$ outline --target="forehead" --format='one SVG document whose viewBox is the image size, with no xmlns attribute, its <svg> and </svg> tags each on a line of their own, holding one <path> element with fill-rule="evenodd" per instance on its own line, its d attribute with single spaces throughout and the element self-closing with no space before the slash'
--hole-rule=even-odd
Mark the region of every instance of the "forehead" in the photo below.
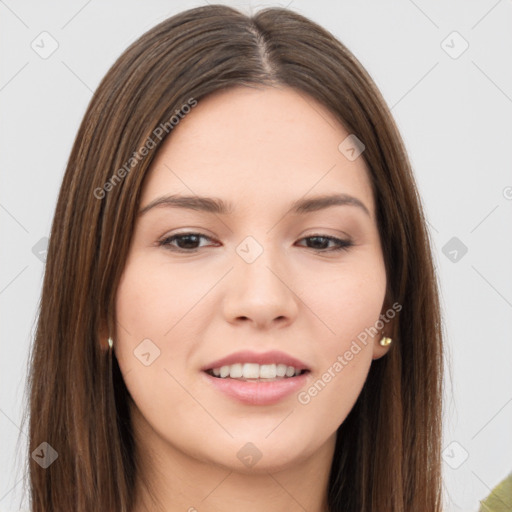
<svg viewBox="0 0 512 512">
<path fill-rule="evenodd" d="M 373 200 L 367 167 L 362 156 L 350 161 L 338 147 L 350 134 L 331 112 L 308 95 L 290 88 L 265 87 L 261 88 L 237 87 L 205 97 L 179 121 L 159 150 L 146 178 L 142 196 L 143 206 L 162 194 L 175 193 L 206 195 L 224 197 L 241 210 L 260 204 L 266 207 L 293 202 L 303 196 L 333 193 L 343 193 L 355 196 L 365 204 L 373 217 Z"/>
</svg>

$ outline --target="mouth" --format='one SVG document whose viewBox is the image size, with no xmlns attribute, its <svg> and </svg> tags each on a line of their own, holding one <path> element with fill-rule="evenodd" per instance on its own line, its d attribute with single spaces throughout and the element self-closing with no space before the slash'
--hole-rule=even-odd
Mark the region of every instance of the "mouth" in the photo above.
<svg viewBox="0 0 512 512">
<path fill-rule="evenodd" d="M 262 364 L 245 362 L 241 362 L 228 365 L 219 366 L 205 370 L 205 373 L 216 379 L 226 379 L 235 380 L 243 382 L 256 382 L 267 383 L 291 379 L 309 373 L 309 369 L 278 363 Z"/>
<path fill-rule="evenodd" d="M 260 353 L 246 351 L 237 353 L 211 363 L 201 369 L 207 385 L 217 392 L 239 404 L 267 406 L 284 402 L 306 385 L 310 380 L 312 370 L 301 361 L 283 352 L 275 351 Z"/>
</svg>

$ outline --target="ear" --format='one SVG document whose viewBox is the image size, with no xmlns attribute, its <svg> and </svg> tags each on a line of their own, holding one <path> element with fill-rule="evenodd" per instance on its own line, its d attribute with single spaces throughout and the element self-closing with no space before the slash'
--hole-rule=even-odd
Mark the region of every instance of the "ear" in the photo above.
<svg viewBox="0 0 512 512">
<path fill-rule="evenodd" d="M 386 299 L 380 314 L 379 319 L 378 326 L 382 328 L 374 338 L 373 355 L 372 359 L 378 359 L 386 355 L 396 341 L 396 337 L 398 322 L 399 311 L 402 309 L 401 305 L 396 302 L 392 304 L 389 300 Z M 392 343 L 386 346 L 381 346 L 380 342 L 383 336 L 388 337 L 392 339 Z"/>
</svg>

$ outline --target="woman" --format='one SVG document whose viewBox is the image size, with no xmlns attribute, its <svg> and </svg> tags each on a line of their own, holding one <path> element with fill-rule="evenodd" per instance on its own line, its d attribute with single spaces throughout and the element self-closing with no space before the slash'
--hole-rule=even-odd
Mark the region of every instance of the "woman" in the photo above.
<svg viewBox="0 0 512 512">
<path fill-rule="evenodd" d="M 63 180 L 51 233 L 30 379 L 30 480 L 33 511 L 171 511 L 266 510 L 429 512 L 440 510 L 442 330 L 437 287 L 425 220 L 408 158 L 391 114 L 371 78 L 352 54 L 326 30 L 290 10 L 272 7 L 249 17 L 227 6 L 211 5 L 183 12 L 162 22 L 131 45 L 110 69 L 92 99 L 79 130 Z"/>
</svg>

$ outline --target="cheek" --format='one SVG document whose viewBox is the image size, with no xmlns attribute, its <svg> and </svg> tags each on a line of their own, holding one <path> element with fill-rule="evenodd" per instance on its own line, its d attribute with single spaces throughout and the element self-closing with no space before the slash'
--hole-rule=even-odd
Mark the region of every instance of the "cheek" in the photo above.
<svg viewBox="0 0 512 512">
<path fill-rule="evenodd" d="M 175 281 L 160 271 L 157 275 L 151 267 L 134 258 L 126 264 L 117 292 L 116 301 L 117 338 L 115 342 L 115 354 L 127 386 L 131 394 L 138 393 L 143 389 L 155 389 L 157 375 L 162 381 L 162 373 L 168 365 L 169 350 L 163 342 L 171 337 L 173 327 L 179 320 L 179 312 L 174 308 L 166 308 L 166 304 L 176 304 L 179 287 Z M 164 334 L 169 331 L 167 338 Z"/>
<path fill-rule="evenodd" d="M 186 322 L 179 322 L 191 308 L 190 302 L 198 297 L 198 291 L 191 287 L 185 287 L 179 280 L 179 273 L 170 273 L 142 259 L 132 258 L 126 265 L 117 291 L 116 304 L 117 333 L 114 350 L 126 387 L 143 417 L 157 419 L 165 424 L 170 424 L 173 410 L 187 408 L 190 404 L 178 383 L 182 381 L 182 368 L 192 347 L 185 337 L 194 335 L 181 328 Z"/>
<path fill-rule="evenodd" d="M 329 363 L 324 367 L 322 372 L 316 375 L 306 387 L 297 394 L 297 413 L 295 417 L 299 422 L 303 431 L 302 435 L 313 444 L 319 436 L 327 437 L 333 434 L 345 420 L 354 406 L 365 383 L 371 363 L 371 346 L 362 346 L 356 354 L 352 354 L 349 362 L 343 352 L 334 354 L 329 359 Z"/>
<path fill-rule="evenodd" d="M 175 394 L 178 402 L 184 393 L 175 393 L 176 383 L 169 374 L 173 374 L 180 382 L 187 372 L 187 364 L 197 347 L 204 327 L 210 320 L 203 306 L 204 298 L 215 284 L 217 278 L 215 274 L 197 277 L 198 273 L 172 268 L 159 258 L 153 258 L 135 254 L 127 262 L 117 291 L 116 300 L 117 338 L 115 342 L 115 353 L 128 389 L 133 388 L 134 393 L 140 393 L 144 390 L 160 390 L 168 396 Z"/>
<path fill-rule="evenodd" d="M 319 321 L 316 340 L 318 347 L 318 364 L 313 381 L 297 395 L 297 400 L 306 416 L 319 418 L 329 429 L 334 430 L 342 423 L 355 403 L 367 377 L 372 361 L 374 343 L 380 338 L 380 332 L 375 326 L 381 313 L 385 294 L 386 284 L 385 269 L 382 261 L 378 257 L 365 262 L 363 258 L 356 264 L 342 268 L 334 280 L 330 274 L 323 279 L 317 275 L 315 287 L 310 287 L 301 297 Z"/>
<path fill-rule="evenodd" d="M 126 266 L 117 292 L 116 303 L 116 312 L 118 323 L 117 331 L 122 341 L 121 348 L 125 351 L 129 348 L 134 349 L 145 337 L 154 340 L 163 352 L 174 338 L 178 341 L 172 349 L 179 351 L 181 346 L 187 345 L 182 338 L 189 333 L 183 326 L 194 322 L 201 312 L 201 308 L 197 307 L 199 301 L 214 284 L 213 278 L 191 279 L 185 272 L 181 272 L 164 264 L 140 257 L 132 259 Z"/>
<path fill-rule="evenodd" d="M 382 310 L 386 289 L 386 277 L 384 263 L 377 255 L 370 253 L 358 257 L 347 259 L 346 265 L 341 265 L 335 269 L 327 268 L 320 273 L 317 268 L 312 271 L 312 275 L 305 281 L 315 285 L 304 286 L 300 295 L 301 299 L 306 306 L 305 311 L 310 311 L 318 320 L 317 325 L 324 327 L 321 337 L 323 341 L 323 346 L 331 355 L 343 349 L 352 340 L 376 323 Z M 318 334 L 321 329 L 315 329 Z"/>
</svg>

